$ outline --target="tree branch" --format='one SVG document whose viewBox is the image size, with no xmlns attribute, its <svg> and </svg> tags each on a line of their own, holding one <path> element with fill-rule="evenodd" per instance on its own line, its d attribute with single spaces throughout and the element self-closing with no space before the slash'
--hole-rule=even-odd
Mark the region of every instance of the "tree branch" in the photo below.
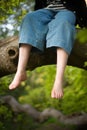
<svg viewBox="0 0 87 130">
<path fill-rule="evenodd" d="M 17 65 L 18 59 L 18 37 L 14 36 L 16 37 L 13 37 L 6 39 L 2 41 L 0 41 L 0 77 L 16 72 Z M 55 64 L 56 62 L 56 53 L 55 51 L 50 49 L 45 49 L 47 50 L 43 53 L 36 53 L 32 52 L 30 56 L 30 58 L 27 68 L 27 70 L 31 70 L 35 69 L 35 68 L 40 66 L 47 65 Z M 87 71 L 87 66 L 84 66 L 84 62 L 87 61 L 87 43 L 82 44 L 76 39 L 74 46 L 74 47 L 68 61 L 68 65 L 74 66 L 80 68 L 86 69 Z"/>
<path fill-rule="evenodd" d="M 81 114 L 74 116 L 76 115 L 69 117 L 71 116 L 66 116 L 64 115 L 59 111 L 53 108 L 48 108 L 41 112 L 39 112 L 34 108 L 30 105 L 29 104 L 21 105 L 21 104 L 17 102 L 15 98 L 11 96 L 5 96 L 0 98 L 0 102 L 3 104 L 8 104 L 11 108 L 13 112 L 17 112 L 18 113 L 23 112 L 30 116 L 34 119 L 40 121 L 38 122 L 42 122 L 46 120 L 47 120 L 48 117 L 53 117 L 57 119 L 61 122 L 65 124 L 77 125 L 86 124 L 87 122 L 87 114 L 85 113 Z"/>
</svg>

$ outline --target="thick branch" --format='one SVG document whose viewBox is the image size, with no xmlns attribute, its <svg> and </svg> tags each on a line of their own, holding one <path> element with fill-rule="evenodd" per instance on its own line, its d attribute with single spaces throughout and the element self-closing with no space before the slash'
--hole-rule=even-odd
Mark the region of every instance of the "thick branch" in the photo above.
<svg viewBox="0 0 87 130">
<path fill-rule="evenodd" d="M 44 112 L 39 112 L 30 105 L 26 104 L 25 105 L 21 105 L 21 104 L 17 102 L 15 98 L 11 96 L 5 96 L 0 98 L 0 102 L 3 104 L 4 102 L 4 104 L 8 104 L 14 112 L 19 112 L 17 113 L 23 112 L 30 116 L 31 116 L 36 120 L 40 121 L 41 122 L 45 121 L 48 117 L 53 117 L 57 119 L 61 122 L 65 124 L 77 125 L 86 124 L 87 122 L 87 115 L 86 113 L 78 115 L 74 116 L 76 115 L 69 117 L 64 115 L 59 111 L 52 108 L 48 108 L 43 111 Z"/>
<path fill-rule="evenodd" d="M 10 74 L 14 73 L 16 71 L 18 59 L 18 37 L 11 37 L 11 38 L 3 40 L 4 41 L 0 41 L 0 77 Z M 48 49 L 43 53 L 39 53 L 41 54 L 37 53 L 37 54 L 32 52 L 30 56 L 30 58 L 27 68 L 27 70 L 32 70 L 36 68 L 37 67 L 44 65 L 48 65 L 55 64 L 56 62 L 56 52 L 54 50 Z M 84 62 L 87 61 L 87 43 L 83 44 L 79 44 L 81 43 L 77 40 L 76 39 L 74 46 L 74 47 L 68 61 L 68 65 L 74 66 L 85 69 L 87 70 L 87 66 L 84 66 Z"/>
</svg>

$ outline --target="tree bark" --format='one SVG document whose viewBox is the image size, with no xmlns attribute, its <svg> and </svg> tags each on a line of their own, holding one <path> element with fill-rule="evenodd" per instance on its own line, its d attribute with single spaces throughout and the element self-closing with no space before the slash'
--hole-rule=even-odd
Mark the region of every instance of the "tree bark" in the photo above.
<svg viewBox="0 0 87 130">
<path fill-rule="evenodd" d="M 87 113 L 81 113 L 78 115 L 66 116 L 59 111 L 53 108 L 48 108 L 41 112 L 38 111 L 30 105 L 28 104 L 21 105 L 21 104 L 17 102 L 15 98 L 11 96 L 3 96 L 5 97 L 1 97 L 0 100 L 0 104 L 7 104 L 11 107 L 12 111 L 18 113 L 23 112 L 30 116 L 37 121 L 42 122 L 48 119 L 48 117 L 52 117 L 58 119 L 58 121 L 59 121 L 64 124 L 76 125 L 87 124 Z"/>
<path fill-rule="evenodd" d="M 0 41 L 0 77 L 16 72 L 17 65 L 18 59 L 18 38 L 17 36 L 13 36 L 13 37 Z M 56 53 L 55 51 L 50 49 L 46 49 L 44 53 L 37 53 L 31 52 L 30 58 L 27 68 L 27 70 L 31 70 L 35 69 L 35 68 L 40 66 L 47 65 L 55 64 L 56 62 Z M 74 67 L 82 68 L 87 70 L 87 66 L 84 66 L 84 62 L 86 62 L 87 60 L 87 43 L 81 44 L 76 38 L 75 42 L 74 47 L 70 56 L 68 60 L 68 61 L 67 65 L 76 66 Z"/>
</svg>

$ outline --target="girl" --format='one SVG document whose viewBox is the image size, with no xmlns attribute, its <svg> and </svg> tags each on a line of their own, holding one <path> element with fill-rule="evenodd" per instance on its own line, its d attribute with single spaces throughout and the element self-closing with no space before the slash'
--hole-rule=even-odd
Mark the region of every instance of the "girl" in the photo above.
<svg viewBox="0 0 87 130">
<path fill-rule="evenodd" d="M 51 96 L 53 98 L 62 98 L 63 96 L 63 81 L 64 71 L 67 64 L 67 61 L 73 47 L 75 36 L 75 25 L 78 24 L 79 24 L 80 27 L 85 27 L 87 24 L 87 10 L 86 5 L 84 0 L 36 0 L 35 9 L 36 10 L 31 13 L 28 13 L 23 20 L 22 23 L 20 31 L 19 44 L 19 58 L 17 70 L 16 74 L 11 84 L 10 83 L 9 89 L 14 89 L 18 87 L 22 81 L 26 80 L 27 76 L 26 75 L 26 68 L 29 58 L 31 50 L 44 51 L 46 46 L 46 48 L 53 48 L 56 50 L 57 56 L 56 74 L 54 84 L 52 89 Z"/>
</svg>

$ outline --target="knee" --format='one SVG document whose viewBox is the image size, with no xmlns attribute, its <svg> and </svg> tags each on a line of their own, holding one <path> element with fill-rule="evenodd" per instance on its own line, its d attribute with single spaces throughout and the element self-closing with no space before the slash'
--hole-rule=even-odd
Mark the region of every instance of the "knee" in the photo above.
<svg viewBox="0 0 87 130">
<path fill-rule="evenodd" d="M 63 20 L 60 22 L 60 26 L 64 27 L 64 28 L 70 25 L 70 22 L 67 20 Z"/>
<path fill-rule="evenodd" d="M 62 20 L 60 23 L 60 27 L 61 26 L 65 28 L 67 27 L 70 28 L 68 27 L 72 28 L 75 28 L 75 23 L 74 25 L 71 21 L 64 19 L 66 20 Z"/>
<path fill-rule="evenodd" d="M 67 25 L 65 24 L 71 25 L 75 25 L 75 21 L 70 19 L 63 19 L 61 22 L 61 23 Z"/>
</svg>

